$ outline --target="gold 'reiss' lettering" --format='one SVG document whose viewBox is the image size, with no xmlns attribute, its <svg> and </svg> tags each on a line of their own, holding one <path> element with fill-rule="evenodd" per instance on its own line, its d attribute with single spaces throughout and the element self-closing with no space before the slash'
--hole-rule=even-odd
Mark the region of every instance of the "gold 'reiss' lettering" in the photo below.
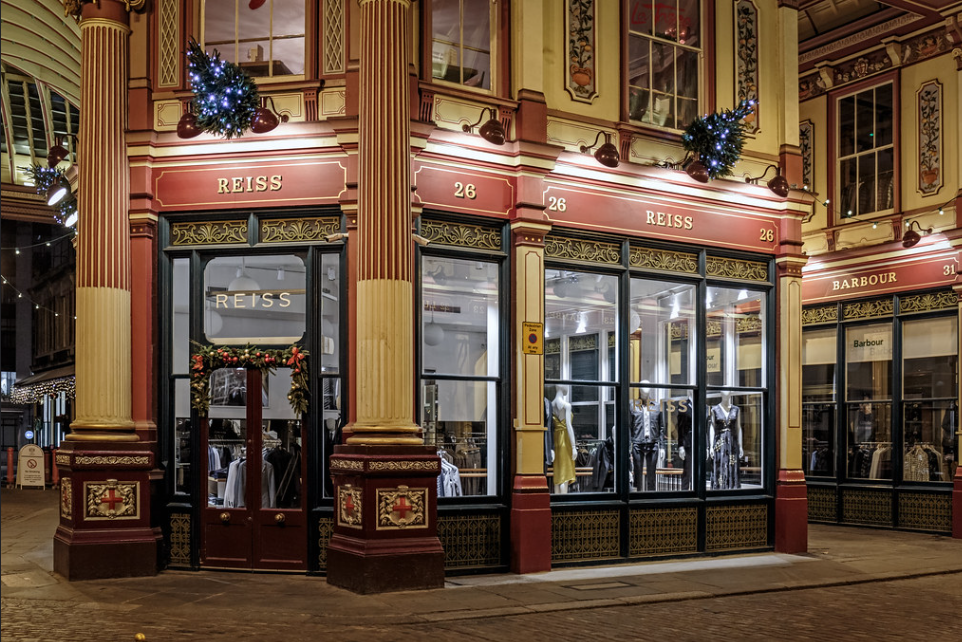
<svg viewBox="0 0 962 642">
<path fill-rule="evenodd" d="M 246 193 L 272 191 L 280 191 L 283 186 L 283 175 L 278 174 L 269 176 L 265 175 L 241 177 L 217 178 L 217 194 Z"/>
</svg>

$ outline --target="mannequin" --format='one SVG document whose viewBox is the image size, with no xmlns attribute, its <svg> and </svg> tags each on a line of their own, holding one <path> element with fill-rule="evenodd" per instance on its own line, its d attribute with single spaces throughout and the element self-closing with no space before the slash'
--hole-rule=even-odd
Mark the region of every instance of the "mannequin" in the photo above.
<svg viewBox="0 0 962 642">
<path fill-rule="evenodd" d="M 683 462 L 682 490 L 690 490 L 691 486 L 692 470 L 692 465 L 691 458 L 687 455 L 691 452 L 692 446 L 692 408 L 690 399 L 686 399 L 675 405 L 678 409 L 676 417 L 676 422 L 679 446 L 678 453 Z"/>
<path fill-rule="evenodd" d="M 863 395 L 863 403 L 859 407 L 854 428 L 854 444 L 865 442 L 874 441 L 874 415 L 871 402 L 868 395 Z"/>
<path fill-rule="evenodd" d="M 561 494 L 568 493 L 568 484 L 576 480 L 575 463 L 577 452 L 574 446 L 575 438 L 572 423 L 571 405 L 567 399 L 567 386 L 558 386 L 555 398 L 551 403 L 552 420 L 554 444 L 553 474 L 554 492 Z"/>
<path fill-rule="evenodd" d="M 661 414 L 658 410 L 650 410 L 649 406 L 651 402 L 650 387 L 639 388 L 640 396 L 635 405 L 631 410 L 631 454 L 634 471 L 635 490 L 655 491 L 656 487 L 656 473 L 659 450 L 663 449 L 664 437 L 664 426 Z M 641 480 L 644 475 L 644 486 Z M 646 385 L 649 381 L 642 381 Z"/>
<path fill-rule="evenodd" d="M 710 409 L 708 425 L 709 429 L 709 445 L 708 456 L 712 463 L 711 489 L 732 489 L 740 487 L 740 477 L 739 460 L 744 456 L 743 449 L 739 407 L 731 404 L 729 391 L 722 391 L 719 403 Z"/>
</svg>

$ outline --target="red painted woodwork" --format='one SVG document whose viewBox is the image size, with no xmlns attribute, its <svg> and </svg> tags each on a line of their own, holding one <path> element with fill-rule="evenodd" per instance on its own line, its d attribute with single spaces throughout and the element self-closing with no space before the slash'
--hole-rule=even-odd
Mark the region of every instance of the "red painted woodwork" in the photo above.
<svg viewBox="0 0 962 642">
<path fill-rule="evenodd" d="M 436 207 L 446 211 L 488 215 L 506 218 L 510 215 L 516 201 L 514 179 L 508 177 L 477 171 L 467 171 L 463 168 L 442 167 L 419 161 L 414 163 L 414 178 L 417 183 L 416 198 L 424 207 Z"/>
<path fill-rule="evenodd" d="M 157 441 L 156 415 L 158 386 L 155 377 L 155 370 L 158 360 L 158 318 L 156 300 L 156 223 L 142 221 L 131 225 L 131 415 L 139 438 L 143 441 Z"/>
<path fill-rule="evenodd" d="M 511 552 L 510 569 L 515 573 L 547 572 L 551 570 L 551 519 L 550 496 L 546 479 L 543 475 L 530 476 L 519 475 L 515 477 L 511 498 L 510 525 Z"/>
<path fill-rule="evenodd" d="M 952 502 L 952 537 L 958 539 L 962 539 L 962 466 L 957 466 L 953 483 Z"/>
<path fill-rule="evenodd" d="M 779 470 L 776 485 L 775 508 L 775 551 L 782 553 L 801 553 L 807 551 L 807 533 L 808 519 L 807 490 L 803 470 Z"/>
<path fill-rule="evenodd" d="M 817 302 L 854 298 L 869 295 L 926 289 L 941 286 L 950 286 L 955 283 L 959 264 L 958 252 L 953 250 L 937 252 L 925 247 L 924 240 L 914 248 L 909 257 L 895 265 L 890 263 L 853 269 L 821 271 L 806 268 L 802 284 L 802 297 L 805 304 Z"/>
</svg>

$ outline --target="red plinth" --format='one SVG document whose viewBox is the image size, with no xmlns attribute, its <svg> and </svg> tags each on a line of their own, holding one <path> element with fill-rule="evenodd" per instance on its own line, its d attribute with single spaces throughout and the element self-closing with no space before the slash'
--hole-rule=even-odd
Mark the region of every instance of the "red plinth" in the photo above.
<svg viewBox="0 0 962 642">
<path fill-rule="evenodd" d="M 148 443 L 99 443 L 67 442 L 56 452 L 56 462 L 60 472 L 60 523 L 54 537 L 54 570 L 68 580 L 81 580 L 156 575 L 158 568 L 158 555 L 162 534 L 150 525 L 150 472 L 154 466 L 154 455 Z"/>
<path fill-rule="evenodd" d="M 545 476 L 527 476 L 517 475 L 514 480 L 511 499 L 510 527 L 511 541 L 511 570 L 515 573 L 528 573 L 549 571 L 551 567 L 551 519 L 550 496 Z"/>
<path fill-rule="evenodd" d="M 801 470 L 780 470 L 776 484 L 775 511 L 775 551 L 783 553 L 800 553 L 807 552 L 807 533 L 808 519 L 807 490 L 804 474 Z"/>
<path fill-rule="evenodd" d="M 962 539 L 962 466 L 958 466 L 955 472 L 952 497 L 952 534 L 953 538 Z"/>
<path fill-rule="evenodd" d="M 444 553 L 437 535 L 437 477 L 440 472 L 440 460 L 434 448 L 422 446 L 343 446 L 336 446 L 330 460 L 330 467 L 335 489 L 335 524 L 327 555 L 327 580 L 329 584 L 363 594 L 439 588 L 444 586 Z"/>
</svg>

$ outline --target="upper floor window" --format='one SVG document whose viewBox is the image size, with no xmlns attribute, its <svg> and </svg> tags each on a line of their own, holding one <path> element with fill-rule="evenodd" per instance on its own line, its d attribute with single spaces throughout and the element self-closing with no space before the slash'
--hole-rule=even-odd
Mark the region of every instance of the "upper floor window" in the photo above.
<svg viewBox="0 0 962 642">
<path fill-rule="evenodd" d="M 205 0 L 203 7 L 203 20 L 204 30 L 202 38 L 205 51 L 212 53 L 214 49 L 218 50 L 224 60 L 236 63 L 253 77 L 272 77 L 305 74 L 305 3 L 300 0 Z"/>
<path fill-rule="evenodd" d="M 676 129 L 682 129 L 697 116 L 699 103 L 701 39 L 700 34 L 700 0 L 630 0 L 628 7 L 628 43 L 627 86 L 629 119 L 644 123 Z"/>
<path fill-rule="evenodd" d="M 838 157 L 839 213 L 844 218 L 891 210 L 894 206 L 894 92 L 892 82 L 840 98 L 837 105 L 838 115 Z"/>
<path fill-rule="evenodd" d="M 466 86 L 487 89 L 491 88 L 493 41 L 492 25 L 497 3 L 487 0 L 431 0 L 432 78 Z"/>
</svg>

